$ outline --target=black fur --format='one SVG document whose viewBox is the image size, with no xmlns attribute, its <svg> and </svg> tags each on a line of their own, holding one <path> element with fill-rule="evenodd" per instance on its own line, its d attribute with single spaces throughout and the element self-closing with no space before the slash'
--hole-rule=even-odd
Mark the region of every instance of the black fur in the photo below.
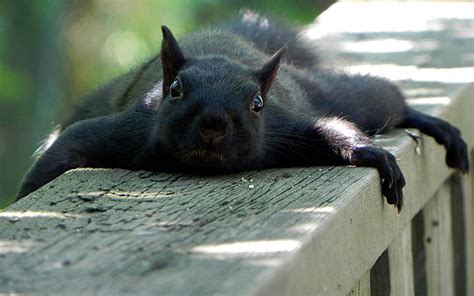
<svg viewBox="0 0 474 296">
<path fill-rule="evenodd" d="M 177 42 L 169 30 L 163 26 L 163 40 L 161 54 L 88 96 L 82 100 L 57 141 L 38 159 L 26 176 L 17 198 L 25 196 L 69 169 L 77 167 L 113 167 L 162 171 L 189 171 L 219 173 L 262 168 L 302 165 L 351 165 L 374 167 L 379 171 L 382 182 L 382 191 L 388 201 L 400 210 L 403 201 L 402 188 L 406 183 L 393 155 L 374 145 L 368 136 L 396 127 L 414 127 L 433 137 L 447 148 L 447 164 L 464 172 L 468 170 L 467 150 L 458 130 L 446 122 L 415 111 L 406 106 L 403 95 L 393 84 L 381 78 L 322 71 L 312 67 L 302 68 L 281 61 L 285 51 L 292 55 L 292 46 L 280 49 L 271 57 L 263 50 L 266 46 L 255 46 L 259 38 L 249 40 L 244 33 L 235 34 L 236 29 L 213 29 L 192 34 Z M 304 48 L 298 47 L 295 52 L 303 54 Z M 265 45 L 271 34 L 265 32 Z M 280 43 L 279 34 L 272 46 Z"/>
<path fill-rule="evenodd" d="M 230 31 L 240 36 L 253 44 L 258 49 L 269 55 L 271 55 L 284 46 L 289 49 L 285 57 L 284 62 L 295 66 L 299 68 L 314 68 L 318 66 L 319 58 L 316 54 L 315 45 L 307 42 L 299 36 L 299 31 L 278 20 L 265 17 L 258 14 L 253 11 L 246 10 L 242 15 L 240 19 L 220 24 L 219 27 Z"/>
</svg>

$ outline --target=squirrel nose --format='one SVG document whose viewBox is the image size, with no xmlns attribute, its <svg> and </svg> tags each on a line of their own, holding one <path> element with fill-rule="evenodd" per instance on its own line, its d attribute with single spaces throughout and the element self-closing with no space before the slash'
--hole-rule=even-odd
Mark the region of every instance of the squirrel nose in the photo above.
<svg viewBox="0 0 474 296">
<path fill-rule="evenodd" d="M 225 120 L 218 117 L 207 117 L 205 118 L 201 118 L 198 123 L 198 131 L 203 140 L 207 144 L 216 144 L 220 142 L 225 136 L 227 132 L 227 126 Z"/>
<path fill-rule="evenodd" d="M 199 132 L 201 136 L 205 143 L 210 144 L 215 144 L 221 141 L 224 137 L 226 133 L 226 131 L 225 130 L 221 130 L 204 128 L 199 128 Z"/>
</svg>

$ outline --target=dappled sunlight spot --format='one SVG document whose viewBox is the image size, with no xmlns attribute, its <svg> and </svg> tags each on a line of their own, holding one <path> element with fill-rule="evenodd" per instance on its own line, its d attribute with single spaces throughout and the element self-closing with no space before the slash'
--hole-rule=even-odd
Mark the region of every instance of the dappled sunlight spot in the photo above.
<svg viewBox="0 0 474 296">
<path fill-rule="evenodd" d="M 474 81 L 474 67 L 459 67 L 457 68 L 422 68 L 415 72 L 414 74 L 413 80 L 422 81 L 433 81 L 449 83 L 466 83 Z"/>
<path fill-rule="evenodd" d="M 270 267 L 275 267 L 280 265 L 282 261 L 280 259 L 274 258 L 266 258 L 264 259 L 254 259 L 248 262 L 248 264 L 253 266 Z"/>
<path fill-rule="evenodd" d="M 0 254 L 13 253 L 23 253 L 27 252 L 31 249 L 39 244 L 40 243 L 30 240 L 0 240 Z"/>
<path fill-rule="evenodd" d="M 325 207 L 312 207 L 302 208 L 287 210 L 287 212 L 298 213 L 330 213 L 334 211 L 335 210 L 334 207 L 327 206 Z"/>
<path fill-rule="evenodd" d="M 329 34 L 336 33 L 356 33 L 379 32 L 408 32 L 439 31 L 444 29 L 443 20 L 452 18 L 459 19 L 472 19 L 472 6 L 467 3 L 436 3 L 435 5 L 423 3 L 355 3 L 345 2 L 334 4 L 324 13 L 319 16 L 315 25 L 311 26 L 306 32 L 307 37 L 311 39 L 316 39 Z M 384 13 L 391 10 L 391 14 Z M 363 4 L 365 9 L 360 9 Z M 403 20 L 399 19 L 402 14 Z M 422 15 L 418 11 L 423 11 Z M 357 11 L 360 13 L 353 13 Z"/>
<path fill-rule="evenodd" d="M 104 197 L 112 199 L 127 200 L 150 200 L 162 198 L 166 198 L 173 197 L 179 195 L 174 192 L 170 192 L 166 191 L 161 192 L 145 191 L 146 192 L 138 191 L 126 191 L 122 192 L 116 191 L 109 192 L 99 191 L 92 191 L 90 192 L 83 192 L 75 193 L 74 196 L 79 196 L 80 198 L 89 197 Z"/>
<path fill-rule="evenodd" d="M 446 91 L 440 88 L 410 88 L 412 89 L 406 88 L 408 89 L 404 89 L 403 92 L 406 96 L 410 97 L 419 96 L 438 96 L 444 93 Z"/>
<path fill-rule="evenodd" d="M 213 244 L 197 246 L 190 250 L 195 253 L 208 254 L 242 254 L 249 253 L 250 256 L 253 253 L 263 254 L 270 253 L 290 252 L 296 249 L 300 246 L 300 242 L 293 240 L 260 240 L 256 241 L 238 242 L 233 243 L 221 244 Z"/>
<path fill-rule="evenodd" d="M 415 46 L 414 42 L 408 40 L 392 39 L 381 39 L 377 40 L 364 41 L 350 42 L 346 42 L 342 43 L 342 50 L 347 52 L 360 53 L 380 53 L 399 52 L 403 52 L 413 50 Z"/>
<path fill-rule="evenodd" d="M 289 228 L 288 231 L 299 233 L 307 233 L 312 231 L 316 229 L 321 224 L 319 223 L 303 223 L 296 225 Z"/>
<path fill-rule="evenodd" d="M 408 104 L 411 105 L 449 105 L 451 101 L 451 98 L 447 97 L 417 97 L 419 98 L 407 99 Z"/>
<path fill-rule="evenodd" d="M 342 42 L 341 47 L 342 51 L 357 53 L 390 53 L 412 51 L 430 51 L 435 50 L 439 47 L 439 43 L 434 40 L 420 40 L 414 41 L 401 39 L 389 38 L 381 39 L 362 41 Z"/>
<path fill-rule="evenodd" d="M 139 58 L 148 53 L 148 48 L 144 40 L 135 34 L 131 32 L 125 31 L 117 31 L 109 36 L 105 42 L 105 50 L 108 56 L 113 58 L 122 66 L 129 66 L 136 62 Z"/>
<path fill-rule="evenodd" d="M 326 18 L 324 13 L 319 17 L 315 24 L 305 31 L 305 35 L 310 39 L 317 39 L 325 37 L 327 35 L 337 33 L 358 33 L 381 32 L 412 32 L 435 31 L 440 31 L 444 29 L 442 22 L 438 20 L 427 20 L 412 18 L 407 18 L 401 23 L 398 15 L 396 15 L 396 19 L 386 18 L 386 14 L 382 14 L 378 17 L 373 15 L 367 18 L 365 13 L 358 13 L 358 18 L 354 18 L 354 13 L 350 12 L 352 21 L 348 21 L 345 17 L 350 11 L 345 11 L 347 13 L 336 13 L 340 17 L 336 18 L 330 13 Z"/>
<path fill-rule="evenodd" d="M 73 173 L 76 171 L 80 171 L 81 172 L 85 171 L 87 172 L 91 171 L 96 172 L 110 172 L 113 170 L 109 168 L 101 168 L 83 167 L 77 167 L 79 168 L 75 168 L 66 172 L 66 174 Z"/>
<path fill-rule="evenodd" d="M 351 66 L 346 68 L 347 71 L 354 74 L 369 74 L 384 77 L 393 80 L 410 80 L 428 82 L 459 83 L 465 83 L 474 81 L 474 67 L 441 68 L 418 68 L 415 66 L 402 66 L 394 64 L 379 64 L 377 65 L 369 64 Z"/>
<path fill-rule="evenodd" d="M 14 211 L 8 211 L 4 212 L 0 212 L 0 218 L 14 219 L 29 218 L 55 218 L 59 219 L 76 218 L 83 217 L 82 215 L 74 214 L 69 214 L 58 212 L 33 211 L 18 212 Z"/>
<path fill-rule="evenodd" d="M 72 196 L 100 196 L 106 194 L 106 192 L 102 191 L 88 191 L 90 192 L 85 192 L 73 193 Z"/>
<path fill-rule="evenodd" d="M 147 199 L 147 200 L 163 198 L 167 198 L 177 196 L 177 194 L 173 192 L 157 192 L 149 191 L 145 192 L 135 191 L 129 191 L 121 193 L 115 192 L 110 192 L 103 195 L 107 197 L 114 199 L 123 199 L 142 200 Z"/>
<path fill-rule="evenodd" d="M 170 198 L 178 195 L 174 194 L 162 194 L 149 192 L 145 192 L 138 195 L 129 194 L 131 195 L 116 195 L 108 194 L 104 195 L 112 199 L 129 200 L 153 200 L 165 198 Z"/>
</svg>

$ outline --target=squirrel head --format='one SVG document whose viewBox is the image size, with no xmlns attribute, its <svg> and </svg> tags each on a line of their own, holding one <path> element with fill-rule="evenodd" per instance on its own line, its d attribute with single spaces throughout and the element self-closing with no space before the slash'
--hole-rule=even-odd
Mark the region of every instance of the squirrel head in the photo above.
<svg viewBox="0 0 474 296">
<path fill-rule="evenodd" d="M 227 57 L 218 55 L 186 56 L 168 27 L 162 26 L 163 38 L 161 52 L 161 59 L 163 71 L 163 96 L 157 111 L 160 125 L 158 134 L 167 151 L 185 165 L 200 169 L 223 170 L 240 169 L 248 165 L 255 166 L 261 156 L 265 144 L 264 139 L 266 104 L 269 90 L 276 77 L 282 56 L 287 50 L 283 47 L 257 69 L 253 69 Z"/>
</svg>

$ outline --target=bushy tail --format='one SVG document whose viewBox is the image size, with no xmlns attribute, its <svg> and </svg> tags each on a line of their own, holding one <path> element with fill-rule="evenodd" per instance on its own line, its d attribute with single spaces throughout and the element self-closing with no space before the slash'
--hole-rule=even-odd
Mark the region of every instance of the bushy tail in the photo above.
<svg viewBox="0 0 474 296">
<path fill-rule="evenodd" d="M 285 45 L 288 49 L 285 62 L 292 64 L 297 67 L 302 68 L 314 68 L 318 66 L 319 59 L 316 53 L 315 47 L 299 36 L 299 31 L 291 27 L 280 21 L 264 17 L 253 11 L 248 10 L 242 13 L 241 19 L 222 23 L 219 27 L 229 30 L 251 42 L 258 48 L 268 54 L 271 55 Z"/>
</svg>

